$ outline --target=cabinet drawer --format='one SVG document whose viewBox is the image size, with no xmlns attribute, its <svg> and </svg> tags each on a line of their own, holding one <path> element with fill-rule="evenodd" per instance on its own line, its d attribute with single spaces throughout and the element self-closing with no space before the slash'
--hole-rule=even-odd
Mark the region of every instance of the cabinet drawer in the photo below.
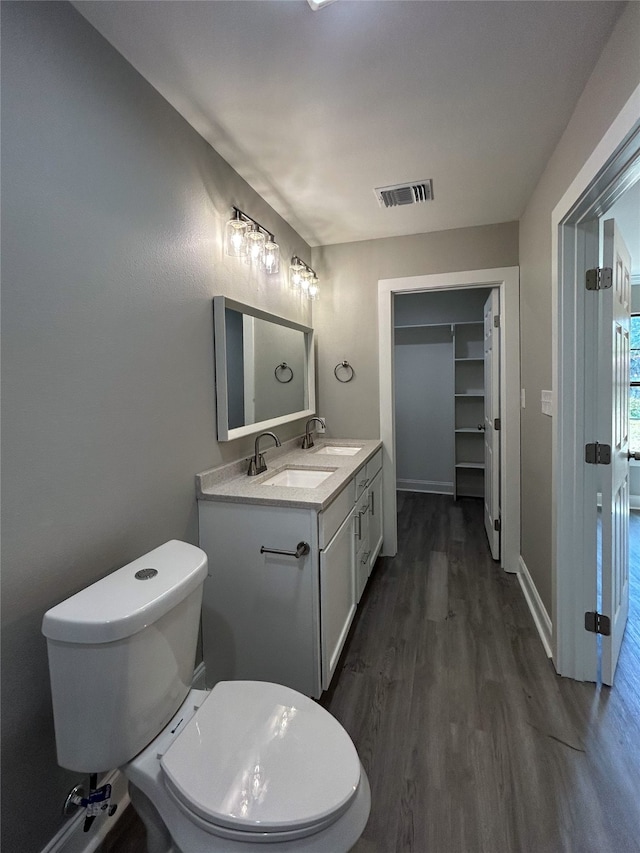
<svg viewBox="0 0 640 853">
<path fill-rule="evenodd" d="M 343 490 L 327 508 L 319 514 L 318 520 L 319 534 L 319 549 L 326 548 L 346 517 L 352 509 L 355 501 L 355 481 L 351 480 Z"/>
</svg>

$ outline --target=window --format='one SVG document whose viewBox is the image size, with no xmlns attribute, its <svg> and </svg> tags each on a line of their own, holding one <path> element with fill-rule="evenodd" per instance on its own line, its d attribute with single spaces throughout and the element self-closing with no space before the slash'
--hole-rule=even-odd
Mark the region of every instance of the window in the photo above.
<svg viewBox="0 0 640 853">
<path fill-rule="evenodd" d="M 631 452 L 640 452 L 640 314 L 633 314 L 630 319 L 630 383 L 629 416 L 629 448 Z"/>
</svg>

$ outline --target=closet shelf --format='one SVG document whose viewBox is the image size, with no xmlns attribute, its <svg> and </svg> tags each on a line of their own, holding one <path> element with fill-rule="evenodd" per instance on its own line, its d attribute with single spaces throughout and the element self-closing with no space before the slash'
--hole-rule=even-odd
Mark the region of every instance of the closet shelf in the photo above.
<svg viewBox="0 0 640 853">
<path fill-rule="evenodd" d="M 458 469 L 465 469 L 484 470 L 485 466 L 483 462 L 467 462 L 459 461 L 461 462 L 456 462 L 455 467 Z"/>
<path fill-rule="evenodd" d="M 483 321 L 464 321 L 460 322 L 456 321 L 448 321 L 450 322 L 432 323 L 406 324 L 398 324 L 394 326 L 394 330 L 403 329 L 436 328 L 441 327 L 464 326 L 470 326 L 479 325 L 483 326 Z"/>
<path fill-rule="evenodd" d="M 456 357 L 454 362 L 471 362 L 484 363 L 484 357 Z"/>
<path fill-rule="evenodd" d="M 455 429 L 455 433 L 463 433 L 472 434 L 480 436 L 484 436 L 484 431 L 480 430 L 476 427 L 460 427 Z"/>
<path fill-rule="evenodd" d="M 484 398 L 484 391 L 470 391 L 462 393 L 455 393 L 455 398 L 465 398 L 463 397 L 472 398 Z"/>
</svg>

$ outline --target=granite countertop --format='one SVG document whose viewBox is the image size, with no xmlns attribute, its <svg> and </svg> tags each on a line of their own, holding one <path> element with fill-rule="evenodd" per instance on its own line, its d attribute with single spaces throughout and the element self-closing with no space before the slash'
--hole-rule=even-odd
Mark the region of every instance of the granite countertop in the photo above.
<svg viewBox="0 0 640 853">
<path fill-rule="evenodd" d="M 382 446 L 382 441 L 367 439 L 341 440 L 320 438 L 315 440 L 315 446 L 307 451 L 300 448 L 301 438 L 284 443 L 281 448 L 269 448 L 263 454 L 268 467 L 262 474 L 252 477 L 247 476 L 249 458 L 200 473 L 196 475 L 196 487 L 198 500 L 274 505 L 322 510 L 327 507 L 359 470 Z M 306 468 L 331 471 L 331 475 L 316 487 L 308 488 L 264 485 L 264 481 L 288 468 Z M 361 448 L 355 455 L 343 456 L 320 452 L 322 447 L 331 446 L 356 446 Z"/>
</svg>

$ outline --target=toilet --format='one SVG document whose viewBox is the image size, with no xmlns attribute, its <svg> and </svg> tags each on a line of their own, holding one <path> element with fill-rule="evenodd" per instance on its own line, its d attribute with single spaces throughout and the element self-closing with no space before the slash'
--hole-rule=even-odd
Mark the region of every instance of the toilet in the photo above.
<svg viewBox="0 0 640 853">
<path fill-rule="evenodd" d="M 283 685 L 256 681 L 221 681 L 210 691 L 191 689 L 207 557 L 201 549 L 173 539 L 47 611 L 41 629 L 47 639 L 58 763 L 81 773 L 99 773 L 119 767 L 128 780 L 131 802 L 146 826 L 148 853 L 286 853 L 347 853 L 362 834 L 370 812 L 370 786 L 352 741 L 337 720 L 311 699 Z"/>
</svg>

